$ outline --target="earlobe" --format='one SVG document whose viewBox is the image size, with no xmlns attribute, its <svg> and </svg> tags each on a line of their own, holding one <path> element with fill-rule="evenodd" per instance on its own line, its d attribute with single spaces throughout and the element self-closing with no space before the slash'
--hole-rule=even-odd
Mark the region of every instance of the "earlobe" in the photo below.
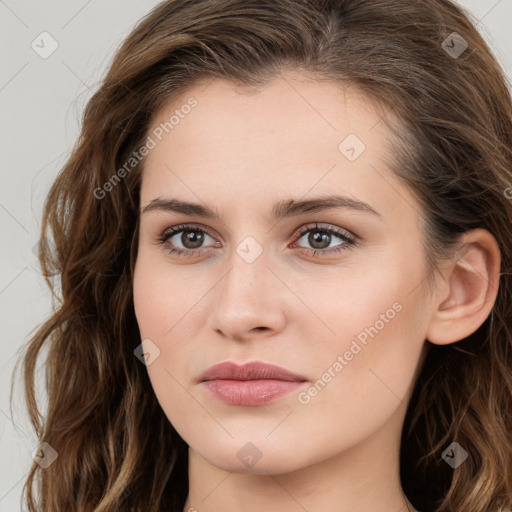
<svg viewBox="0 0 512 512">
<path fill-rule="evenodd" d="M 439 296 L 433 304 L 433 314 L 426 333 L 426 339 L 432 343 L 440 345 L 454 343 L 468 337 L 482 325 L 489 315 L 494 305 L 498 292 L 501 258 L 498 243 L 491 233 L 483 229 L 476 229 L 464 234 L 460 239 L 464 248 L 457 252 L 457 256 L 446 269 L 443 274 L 445 280 L 448 284 L 448 295 L 443 288 L 443 296 L 439 291 Z"/>
</svg>

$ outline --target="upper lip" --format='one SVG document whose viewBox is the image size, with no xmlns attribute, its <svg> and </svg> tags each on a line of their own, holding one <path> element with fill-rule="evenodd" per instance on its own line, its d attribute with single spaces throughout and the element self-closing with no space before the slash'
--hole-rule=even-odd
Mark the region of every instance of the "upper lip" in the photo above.
<svg viewBox="0 0 512 512">
<path fill-rule="evenodd" d="M 201 374 L 199 378 L 199 382 L 219 379 L 242 380 L 251 380 L 270 379 L 288 381 L 306 381 L 307 379 L 284 368 L 271 364 L 256 361 L 239 365 L 231 361 L 227 361 L 214 365 Z"/>
</svg>

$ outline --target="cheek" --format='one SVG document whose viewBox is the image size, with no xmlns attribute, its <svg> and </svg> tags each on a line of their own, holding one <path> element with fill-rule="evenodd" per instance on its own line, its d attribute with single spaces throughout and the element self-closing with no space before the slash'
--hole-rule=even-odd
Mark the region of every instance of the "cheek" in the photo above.
<svg viewBox="0 0 512 512">
<path fill-rule="evenodd" d="M 140 334 L 142 340 L 150 339 L 152 343 L 158 347 L 159 356 L 155 363 L 148 365 L 148 372 L 151 378 L 156 377 L 156 370 L 160 368 L 163 373 L 163 379 L 167 380 L 181 370 L 185 361 L 189 359 L 191 350 L 190 343 L 184 343 L 193 333 L 187 334 L 187 316 L 190 312 L 192 305 L 184 301 L 184 296 L 189 294 L 177 293 L 175 288 L 169 286 L 169 279 L 155 266 L 141 266 L 135 271 L 134 282 L 134 307 Z"/>
<path fill-rule="evenodd" d="M 170 335 L 174 326 L 179 319 L 184 317 L 191 306 L 189 299 L 192 298 L 191 286 L 186 286 L 191 282 L 179 280 L 180 272 L 175 272 L 175 277 L 171 274 L 169 266 L 165 264 L 165 258 L 145 248 L 141 248 L 135 265 L 133 285 L 134 307 L 137 320 L 142 337 L 148 337 L 163 338 L 166 333 Z"/>
<path fill-rule="evenodd" d="M 309 293 L 310 305 L 322 322 L 312 317 L 302 326 L 308 333 L 306 340 L 316 339 L 314 355 L 317 376 L 326 382 L 329 378 L 329 372 L 337 377 L 330 380 L 339 382 L 331 387 L 372 402 L 372 396 L 379 396 L 383 393 L 392 394 L 388 386 L 400 397 L 406 393 L 414 374 L 424 341 L 426 315 L 424 299 L 421 294 L 421 287 L 413 285 L 421 282 L 422 269 L 418 261 L 410 258 L 407 262 L 402 254 L 402 262 L 393 254 L 389 254 L 389 261 L 381 261 L 381 265 L 366 268 L 364 273 L 354 272 L 341 278 L 325 282 L 313 293 Z M 304 345 L 304 353 L 308 353 L 308 347 Z M 318 332 L 325 333 L 318 337 Z"/>
<path fill-rule="evenodd" d="M 190 406 L 192 400 L 189 393 L 186 373 L 189 367 L 188 362 L 193 359 L 193 343 L 180 343 L 180 339 L 186 339 L 187 314 L 197 301 L 196 294 L 185 287 L 186 293 L 178 288 L 186 284 L 170 278 L 169 268 L 152 258 L 143 250 L 139 254 L 135 268 L 133 284 L 134 309 L 140 333 L 141 340 L 149 340 L 158 348 L 159 354 L 147 367 L 148 374 L 157 399 L 171 422 L 176 425 L 187 424 L 193 412 L 196 418 L 199 411 L 195 411 Z"/>
<path fill-rule="evenodd" d="M 361 282 L 372 281 L 372 276 L 352 283 L 345 281 L 347 288 L 342 292 L 338 287 L 331 289 L 337 301 L 322 300 L 321 316 L 335 333 L 316 338 L 321 344 L 308 352 L 313 362 L 307 363 L 316 367 L 316 378 L 298 399 L 305 418 L 323 417 L 323 436 L 336 446 L 341 431 L 346 441 L 355 442 L 366 437 L 386 423 L 395 411 L 405 412 L 408 396 L 424 342 L 421 330 L 422 315 L 421 296 L 411 292 L 407 272 L 388 272 L 386 278 L 389 282 L 370 287 L 359 286 Z"/>
</svg>

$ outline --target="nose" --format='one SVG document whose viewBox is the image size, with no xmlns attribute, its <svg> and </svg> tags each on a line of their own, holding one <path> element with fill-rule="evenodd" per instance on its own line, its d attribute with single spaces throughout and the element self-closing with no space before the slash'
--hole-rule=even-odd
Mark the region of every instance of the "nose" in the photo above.
<svg viewBox="0 0 512 512">
<path fill-rule="evenodd" d="M 286 323 L 285 301 L 289 299 L 289 294 L 282 282 L 275 274 L 275 269 L 269 267 L 265 251 L 254 261 L 249 263 L 237 254 L 233 255 L 231 267 L 215 288 L 213 299 L 213 310 L 210 318 L 211 326 L 215 331 L 224 337 L 236 341 L 246 341 L 255 337 L 266 337 L 281 331 Z"/>
</svg>

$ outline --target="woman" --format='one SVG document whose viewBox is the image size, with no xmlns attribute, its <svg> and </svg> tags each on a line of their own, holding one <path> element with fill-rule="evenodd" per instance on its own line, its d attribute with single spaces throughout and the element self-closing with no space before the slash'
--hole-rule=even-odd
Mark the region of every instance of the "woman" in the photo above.
<svg viewBox="0 0 512 512">
<path fill-rule="evenodd" d="M 155 7 L 135 28 L 118 51 L 101 86 L 86 106 L 80 140 L 46 198 L 43 222 L 40 259 L 45 277 L 60 277 L 61 303 L 28 344 L 23 360 L 27 402 L 41 445 L 26 483 L 28 508 L 40 511 L 257 511 L 298 510 L 398 512 L 503 512 L 512 508 L 512 340 L 509 328 L 512 320 L 512 102 L 503 71 L 462 8 L 447 0 L 257 0 L 168 0 Z M 35 397 L 34 368 L 44 348 L 49 407 L 41 420 Z"/>
</svg>

